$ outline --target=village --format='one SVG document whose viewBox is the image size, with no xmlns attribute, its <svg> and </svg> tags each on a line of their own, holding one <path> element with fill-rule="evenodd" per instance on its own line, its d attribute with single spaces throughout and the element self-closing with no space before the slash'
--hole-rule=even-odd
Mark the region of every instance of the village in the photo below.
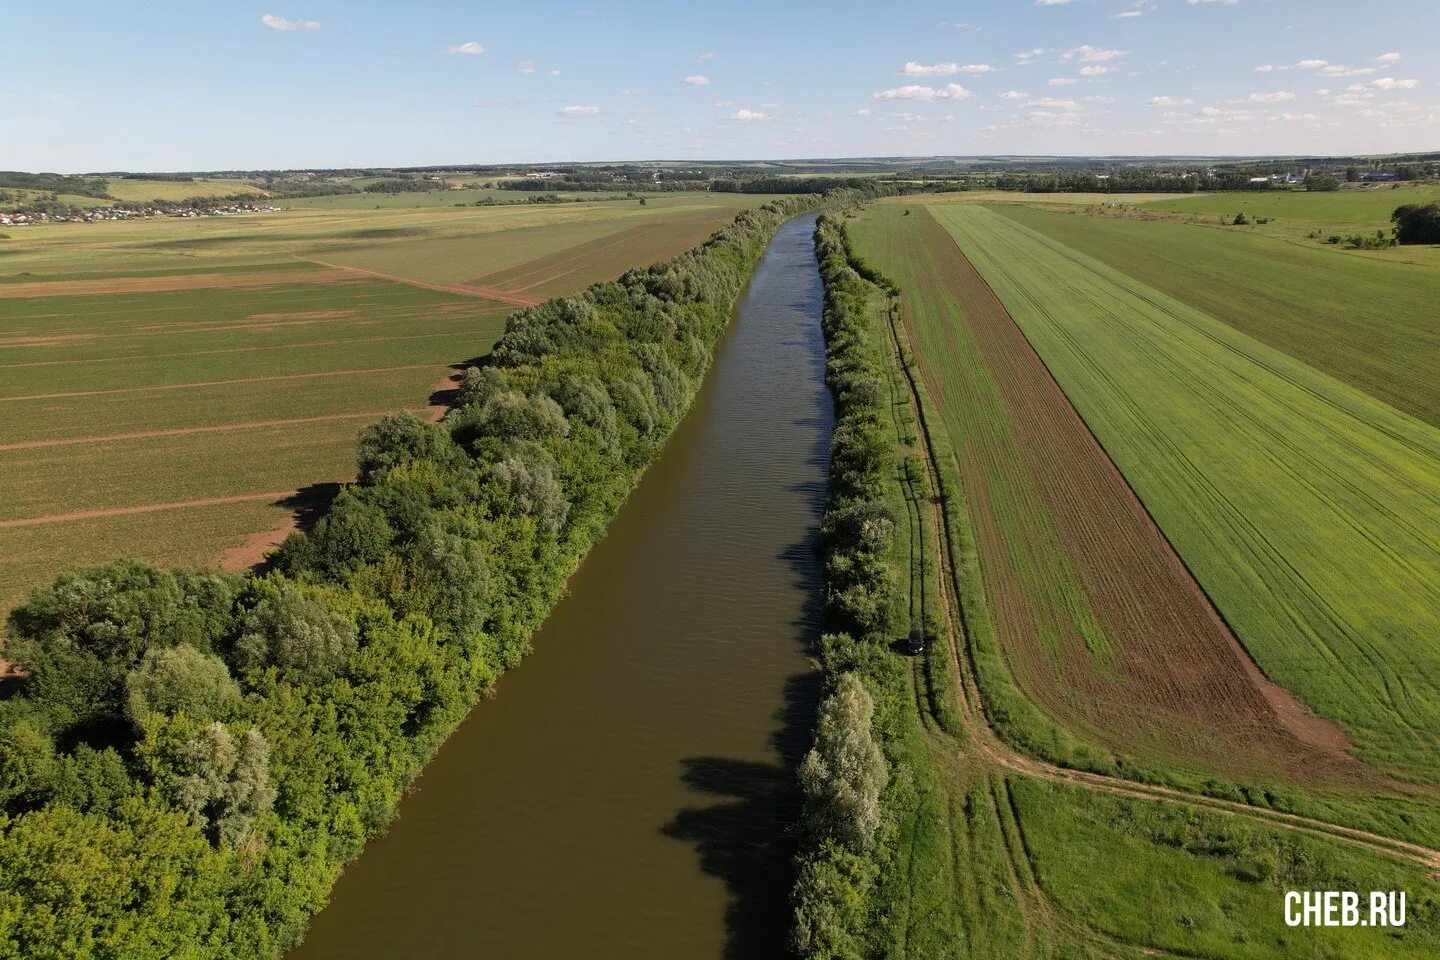
<svg viewBox="0 0 1440 960">
<path fill-rule="evenodd" d="M 270 204 L 227 203 L 210 206 L 195 204 L 178 206 L 151 204 L 87 208 L 59 205 L 53 211 L 39 205 L 26 211 L 0 212 L 0 226 L 24 226 L 48 223 L 93 222 L 144 219 L 158 217 L 196 218 L 245 214 L 279 212 L 282 208 Z"/>
</svg>

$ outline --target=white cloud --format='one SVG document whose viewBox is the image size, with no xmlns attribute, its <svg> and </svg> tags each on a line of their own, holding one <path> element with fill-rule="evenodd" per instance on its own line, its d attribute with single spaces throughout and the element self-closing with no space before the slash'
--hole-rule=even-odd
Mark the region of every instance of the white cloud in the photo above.
<svg viewBox="0 0 1440 960">
<path fill-rule="evenodd" d="M 452 54 L 469 55 L 479 55 L 485 53 L 485 48 L 479 43 L 475 41 L 469 41 L 448 48 L 448 52 Z"/>
<path fill-rule="evenodd" d="M 517 65 L 517 71 L 522 74 L 530 75 L 536 73 L 536 63 L 532 60 L 522 60 Z"/>
<path fill-rule="evenodd" d="M 711 81 L 709 77 L 704 75 L 695 74 L 684 77 L 682 83 L 693 86 L 702 87 L 710 85 Z"/>
<path fill-rule="evenodd" d="M 572 119 L 589 117 L 597 115 L 601 112 L 597 106 L 583 105 L 570 105 L 562 108 L 558 113 L 559 116 Z"/>
<path fill-rule="evenodd" d="M 934 76 L 953 75 L 959 72 L 959 65 L 953 62 L 946 62 L 927 65 L 914 61 L 907 61 L 899 72 L 904 75 L 913 76 Z"/>
<path fill-rule="evenodd" d="M 914 100 L 929 102 L 939 99 L 963 100 L 971 96 L 970 92 L 959 84 L 951 83 L 942 88 L 919 85 L 907 85 L 876 92 L 871 98 L 878 101 L 903 100 Z"/>
<path fill-rule="evenodd" d="M 290 20 L 271 14 L 264 14 L 260 19 L 263 26 L 272 30 L 283 31 L 318 30 L 321 26 L 320 22 L 315 20 Z"/>
<path fill-rule="evenodd" d="M 1074 110 L 1079 108 L 1078 103 L 1073 100 L 1065 99 L 1039 98 L 1041 99 L 1030 100 L 1023 105 L 1027 108 L 1038 108 L 1062 110 Z"/>
<path fill-rule="evenodd" d="M 1321 59 L 1307 59 L 1299 61 L 1295 65 L 1296 68 L 1310 70 L 1323 68 L 1328 66 L 1328 61 Z"/>
<path fill-rule="evenodd" d="M 1091 65 L 1083 67 L 1080 71 L 1081 76 L 1098 76 L 1111 72 L 1111 68 L 1103 65 Z"/>
<path fill-rule="evenodd" d="M 1348 77 L 1371 75 L 1378 72 L 1377 68 L 1371 67 L 1352 68 L 1343 65 L 1331 64 L 1321 69 L 1320 73 L 1327 76 Z"/>
<path fill-rule="evenodd" d="M 1413 89 L 1419 85 L 1419 81 L 1414 79 L 1404 79 L 1398 80 L 1391 77 L 1383 77 L 1366 83 L 1353 85 L 1347 88 L 1351 91 L 1373 90 L 1386 91 L 1401 89 Z"/>
<path fill-rule="evenodd" d="M 1236 5 L 1239 0 L 1187 0 L 1188 5 L 1212 4 L 1227 5 Z"/>
<path fill-rule="evenodd" d="M 707 52 L 697 56 L 697 63 L 706 63 L 714 60 L 716 56 L 714 52 Z"/>
<path fill-rule="evenodd" d="M 1023 65 L 1031 63 L 1037 58 L 1044 55 L 1047 51 L 1043 48 L 1034 48 L 1029 50 L 1018 52 L 1014 54 L 1015 59 Z"/>
<path fill-rule="evenodd" d="M 1065 86 L 1072 85 L 1078 82 L 1076 79 L 1067 77 L 1057 77 L 1048 79 L 1048 85 L 1053 86 Z"/>
<path fill-rule="evenodd" d="M 999 95 L 1000 99 L 1007 100 L 1023 100 L 1029 98 L 1031 94 L 1013 89 Z"/>
<path fill-rule="evenodd" d="M 769 116 L 763 112 L 752 111 L 747 108 L 741 108 L 725 118 L 729 121 L 742 122 L 763 121 L 769 119 Z"/>
<path fill-rule="evenodd" d="M 1270 64 L 1264 64 L 1254 68 L 1254 72 L 1267 73 L 1274 71 L 1275 67 Z"/>
<path fill-rule="evenodd" d="M 1120 59 L 1126 56 L 1126 51 L 1109 48 L 1101 48 L 1086 44 L 1067 50 L 1062 56 L 1062 60 L 1078 60 L 1091 63 L 1106 62 Z"/>
<path fill-rule="evenodd" d="M 974 75 L 980 75 L 992 72 L 994 68 L 988 64 L 967 64 L 963 66 L 953 62 L 946 62 L 931 64 L 924 64 L 914 61 L 908 61 L 899 72 L 904 75 L 911 76 L 946 76 L 959 74 Z"/>
<path fill-rule="evenodd" d="M 867 117 L 872 116 L 873 112 L 870 108 L 860 108 L 854 111 L 854 115 L 860 117 Z"/>
<path fill-rule="evenodd" d="M 1253 93 L 1248 96 L 1249 101 L 1260 103 L 1273 103 L 1294 100 L 1296 95 L 1292 92 L 1286 91 L 1275 91 L 1277 92 Z"/>
<path fill-rule="evenodd" d="M 1039 6 L 1050 6 L 1065 5 L 1074 1 L 1072 0 L 1034 0 L 1034 5 Z"/>
<path fill-rule="evenodd" d="M 1402 60 L 1401 54 L 1394 52 L 1389 52 L 1376 57 L 1376 62 L 1384 64 L 1392 64 Z"/>
<path fill-rule="evenodd" d="M 1138 10 L 1129 10 L 1121 12 L 1115 15 L 1115 18 L 1133 18 L 1142 16 L 1142 11 L 1137 9 Z"/>
<path fill-rule="evenodd" d="M 1192 104 L 1194 100 L 1186 99 L 1180 99 L 1169 96 L 1154 96 L 1145 101 L 1146 105 L 1150 107 L 1174 107 Z"/>
</svg>

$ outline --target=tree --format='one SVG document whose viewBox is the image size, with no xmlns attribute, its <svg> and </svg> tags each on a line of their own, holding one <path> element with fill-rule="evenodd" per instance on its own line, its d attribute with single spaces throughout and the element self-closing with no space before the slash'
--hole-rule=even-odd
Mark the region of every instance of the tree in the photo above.
<svg viewBox="0 0 1440 960">
<path fill-rule="evenodd" d="M 1440 201 L 1425 204 L 1408 204 L 1400 206 L 1393 212 L 1391 220 L 1395 225 L 1395 237 L 1398 244 L 1440 244 Z"/>
<path fill-rule="evenodd" d="M 223 660 L 187 645 L 147 650 L 139 665 L 126 675 L 126 713 L 137 726 L 151 713 L 170 715 L 182 713 L 199 721 L 225 717 L 240 698 L 240 692 Z"/>
<path fill-rule="evenodd" d="M 243 616 L 241 634 L 234 647 L 233 660 L 242 673 L 276 667 L 281 677 L 292 682 L 323 682 L 338 674 L 358 647 L 357 628 L 353 620 L 329 608 L 323 600 L 306 594 L 295 584 L 274 580 L 264 597 Z"/>
<path fill-rule="evenodd" d="M 428 423 L 411 413 L 406 412 L 387 416 L 362 430 L 357 441 L 357 463 L 360 481 L 366 482 L 382 471 L 407 460 L 431 459 L 442 462 L 459 462 L 463 453 L 455 446 L 447 430 L 435 424 Z"/>
<path fill-rule="evenodd" d="M 1233 225 L 1247 225 L 1249 221 L 1245 213 L 1243 212 L 1238 213 L 1233 220 Z"/>
<path fill-rule="evenodd" d="M 881 819 L 880 796 L 888 780 L 888 766 L 870 728 L 875 704 L 854 672 L 841 674 L 834 692 L 820 706 L 815 745 L 802 762 L 799 774 L 807 805 L 807 819 L 825 836 L 832 837 L 855 852 L 864 852 L 873 840 Z"/>
<path fill-rule="evenodd" d="M 216 720 L 181 742 L 175 739 L 178 728 L 161 724 L 151 730 L 145 746 L 161 790 L 168 796 L 174 808 L 186 815 L 191 824 L 218 845 L 237 847 L 249 837 L 258 818 L 270 810 L 276 794 L 269 782 L 270 746 L 258 729 L 252 727 L 236 738 L 229 727 Z"/>
</svg>

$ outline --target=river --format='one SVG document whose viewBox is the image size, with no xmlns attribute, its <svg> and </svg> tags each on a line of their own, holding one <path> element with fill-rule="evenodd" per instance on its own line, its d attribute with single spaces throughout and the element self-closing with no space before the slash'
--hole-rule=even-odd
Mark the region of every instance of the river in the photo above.
<svg viewBox="0 0 1440 960">
<path fill-rule="evenodd" d="M 833 415 L 824 375 L 820 284 L 807 215 L 782 227 L 753 275 L 693 408 L 570 583 L 568 592 L 534 639 L 534 654 L 499 683 L 497 698 L 478 707 L 438 753 L 399 808 L 399 819 L 348 868 L 294 959 L 448 957 L 667 959 L 783 957 L 797 797 L 793 769 L 808 741 L 819 684 L 805 653 L 817 633 L 820 570 L 813 546 L 824 501 Z"/>
</svg>

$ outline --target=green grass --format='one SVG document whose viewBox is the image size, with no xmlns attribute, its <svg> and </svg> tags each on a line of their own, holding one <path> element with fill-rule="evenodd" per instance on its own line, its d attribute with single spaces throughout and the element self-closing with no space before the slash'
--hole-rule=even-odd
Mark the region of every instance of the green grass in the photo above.
<svg viewBox="0 0 1440 960">
<path fill-rule="evenodd" d="M 1402 777 L 1436 783 L 1434 746 L 1440 734 L 1440 540 L 1433 510 L 1440 499 L 1440 433 L 1195 309 L 993 211 L 971 206 L 937 205 L 933 210 L 1000 297 L 1194 574 L 1268 675 L 1346 729 L 1363 757 Z"/>
<path fill-rule="evenodd" d="M 1245 820 L 1116 797 L 1013 776 L 1009 782 L 1039 883 L 1064 915 L 1121 941 L 1179 955 L 1227 960 L 1433 957 L 1440 953 L 1440 903 L 1433 880 L 1420 867 L 1312 837 L 1269 829 Z M 1407 915 L 1405 928 L 1291 928 L 1284 925 L 1283 900 L 1286 890 L 1354 890 L 1365 900 L 1370 890 L 1407 891 Z"/>
<path fill-rule="evenodd" d="M 1229 193 L 1212 193 L 1153 200 L 1139 204 L 1146 209 L 1181 213 L 1232 217 L 1243 210 L 1251 220 L 1256 216 L 1311 222 L 1316 224 L 1353 225 L 1358 229 L 1368 227 L 1368 233 L 1379 227 L 1389 228 L 1391 214 L 1397 206 L 1407 203 L 1425 203 L 1440 199 L 1440 186 L 1421 184 L 1382 184 L 1368 187 L 1348 188 L 1334 192 L 1264 191 L 1245 191 Z"/>
<path fill-rule="evenodd" d="M 1337 255 L 1331 250 L 1282 242 L 1253 233 L 1196 229 L 1192 225 L 1065 214 L 1011 203 L 997 209 L 1009 217 L 1199 309 L 1248 334 L 1433 425 L 1440 425 L 1440 328 L 1435 319 L 1440 296 L 1440 269 Z M 1330 194 L 1302 195 L 1320 204 Z"/>
</svg>

